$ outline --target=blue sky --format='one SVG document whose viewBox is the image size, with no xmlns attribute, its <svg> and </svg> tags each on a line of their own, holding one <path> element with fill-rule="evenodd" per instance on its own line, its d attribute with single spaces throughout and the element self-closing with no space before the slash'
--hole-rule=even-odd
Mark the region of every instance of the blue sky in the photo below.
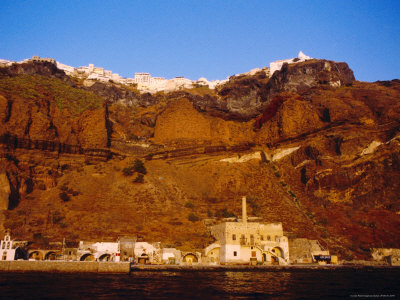
<svg viewBox="0 0 400 300">
<path fill-rule="evenodd" d="M 267 66 L 271 61 L 295 57 L 300 50 L 309 56 L 347 62 L 354 72 L 357 79 L 364 81 L 388 80 L 400 77 L 400 1 L 352 1 L 348 0 L 290 1 L 245 0 L 241 1 L 196 0 L 169 1 L 165 0 L 119 1 L 74 1 L 24 1 L 0 0 L 0 58 L 17 61 L 36 55 L 43 57 L 52 57 L 61 62 L 76 67 L 93 63 L 111 70 L 125 77 L 133 77 L 135 72 L 149 72 L 154 76 L 163 76 L 167 78 L 182 76 L 192 79 L 203 77 L 210 79 L 223 79 L 231 75 L 248 71 L 253 68 Z"/>
</svg>

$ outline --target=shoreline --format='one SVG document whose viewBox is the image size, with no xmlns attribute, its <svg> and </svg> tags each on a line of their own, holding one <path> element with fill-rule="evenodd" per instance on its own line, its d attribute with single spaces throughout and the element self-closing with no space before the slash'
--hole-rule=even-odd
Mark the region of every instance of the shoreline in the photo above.
<svg viewBox="0 0 400 300">
<path fill-rule="evenodd" d="M 22 273 L 29 272 L 68 273 L 72 273 L 129 274 L 133 272 L 222 272 L 226 271 L 233 272 L 256 272 L 269 271 L 276 272 L 280 271 L 311 270 L 342 270 L 353 269 L 357 270 L 364 269 L 398 269 L 400 266 L 355 264 L 327 265 L 289 265 L 285 266 L 273 265 L 259 265 L 257 266 L 243 265 L 152 265 L 131 264 L 128 262 L 91 262 L 69 261 L 0 261 L 0 272 L 4 273 L 13 272 L 18 272 Z"/>
</svg>

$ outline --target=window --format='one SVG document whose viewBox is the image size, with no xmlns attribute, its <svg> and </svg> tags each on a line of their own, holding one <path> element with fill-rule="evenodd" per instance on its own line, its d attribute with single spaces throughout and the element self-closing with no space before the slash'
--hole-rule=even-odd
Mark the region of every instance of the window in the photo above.
<svg viewBox="0 0 400 300">
<path fill-rule="evenodd" d="M 264 240 L 264 236 L 262 234 L 260 237 L 261 242 L 262 241 Z"/>
<path fill-rule="evenodd" d="M 269 242 L 271 239 L 271 238 L 268 234 L 267 239 Z"/>
<path fill-rule="evenodd" d="M 233 257 L 234 255 L 236 258 L 237 254 L 237 251 L 234 251 L 233 253 Z"/>
<path fill-rule="evenodd" d="M 232 236 L 232 240 L 236 240 L 236 234 L 233 234 Z"/>
</svg>

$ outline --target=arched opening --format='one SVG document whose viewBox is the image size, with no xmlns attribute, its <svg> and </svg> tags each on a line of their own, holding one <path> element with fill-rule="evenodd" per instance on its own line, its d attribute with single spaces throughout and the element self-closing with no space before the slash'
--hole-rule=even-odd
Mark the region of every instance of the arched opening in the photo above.
<svg viewBox="0 0 400 300">
<path fill-rule="evenodd" d="M 19 247 L 18 246 L 15 250 L 15 260 L 24 259 L 26 259 L 26 251 L 25 251 Z"/>
<path fill-rule="evenodd" d="M 102 262 L 112 261 L 111 260 L 111 255 L 109 254 L 104 254 L 100 256 L 98 260 Z"/>
<path fill-rule="evenodd" d="M 3 251 L 2 260 L 7 260 L 7 251 Z"/>
<path fill-rule="evenodd" d="M 45 260 L 56 260 L 56 252 L 52 251 L 48 252 L 45 256 Z"/>
<path fill-rule="evenodd" d="M 82 255 L 80 259 L 80 261 L 95 261 L 95 260 L 94 256 L 90 253 L 85 253 L 87 254 Z"/>
<path fill-rule="evenodd" d="M 271 263 L 274 264 L 279 264 L 279 258 L 284 258 L 283 251 L 280 247 L 274 247 L 271 251 L 272 255 L 271 256 Z"/>
<path fill-rule="evenodd" d="M 279 264 L 279 259 L 275 256 L 271 256 L 271 263 L 274 264 Z"/>
<path fill-rule="evenodd" d="M 283 250 L 279 247 L 275 247 L 270 251 L 273 253 L 277 256 L 282 258 L 284 257 L 283 252 Z"/>
<path fill-rule="evenodd" d="M 34 251 L 29 254 L 29 259 L 38 260 L 43 260 L 43 253 L 39 251 Z"/>
<path fill-rule="evenodd" d="M 199 262 L 198 261 L 198 260 L 197 256 L 191 253 L 187 254 L 183 257 L 183 262 L 190 264 L 195 263 Z"/>
<path fill-rule="evenodd" d="M 262 256 L 262 262 L 266 262 L 267 258 L 266 257 L 266 253 L 263 253 Z"/>
</svg>

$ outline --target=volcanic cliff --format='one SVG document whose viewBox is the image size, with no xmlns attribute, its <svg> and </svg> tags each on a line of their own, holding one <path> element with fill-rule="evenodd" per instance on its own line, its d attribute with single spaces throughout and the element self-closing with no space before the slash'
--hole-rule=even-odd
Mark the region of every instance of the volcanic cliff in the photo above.
<svg viewBox="0 0 400 300">
<path fill-rule="evenodd" d="M 303 237 L 316 239 L 345 259 L 368 257 L 370 247 L 400 247 L 400 100 L 400 80 L 370 83 L 356 81 L 348 64 L 324 60 L 310 60 L 284 66 L 269 78 L 262 70 L 254 75 L 233 76 L 227 83 L 213 90 L 201 86 L 171 93 L 141 94 L 134 88 L 111 83 L 97 83 L 87 88 L 78 79 L 69 77 L 49 62 L 29 62 L 0 69 L 0 200 L 3 228 L 10 228 L 14 236 L 43 245 L 52 241 L 88 239 L 103 240 L 115 239 L 119 236 L 136 236 L 185 249 L 201 249 L 212 240 L 206 227 L 224 217 L 240 215 L 240 196 L 247 195 L 250 214 L 271 222 L 282 222 L 288 238 Z"/>
</svg>

